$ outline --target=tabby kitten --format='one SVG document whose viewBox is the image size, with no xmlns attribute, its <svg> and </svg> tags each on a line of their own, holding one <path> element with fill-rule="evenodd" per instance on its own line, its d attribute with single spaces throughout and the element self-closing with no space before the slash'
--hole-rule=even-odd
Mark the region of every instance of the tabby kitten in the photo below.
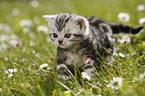
<svg viewBox="0 0 145 96">
<path fill-rule="evenodd" d="M 126 33 L 137 34 L 144 28 L 142 27 L 133 27 L 126 25 L 116 23 L 108 22 L 104 20 L 98 18 L 92 17 L 85 17 L 74 14 L 64 13 L 60 13 L 62 14 L 54 15 L 44 15 L 43 17 L 47 20 L 49 24 L 50 30 L 49 34 L 52 39 L 57 47 L 57 59 L 58 65 L 61 64 L 65 64 L 73 73 L 73 68 L 76 67 L 81 71 L 84 71 L 91 75 L 93 74 L 94 68 L 98 68 L 102 62 L 103 58 L 106 58 L 108 55 L 113 54 L 114 48 L 113 50 L 113 45 L 112 34 L 120 33 L 121 32 Z M 91 58 L 90 64 L 86 64 L 84 61 L 88 58 Z M 65 71 L 64 69 L 62 73 L 66 72 Z M 93 65 L 94 67 L 91 66 Z"/>
</svg>

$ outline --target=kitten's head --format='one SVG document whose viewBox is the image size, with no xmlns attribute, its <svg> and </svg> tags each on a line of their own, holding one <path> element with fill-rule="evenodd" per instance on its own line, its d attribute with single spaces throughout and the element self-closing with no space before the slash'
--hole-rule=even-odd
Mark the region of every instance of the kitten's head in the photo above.
<svg viewBox="0 0 145 96">
<path fill-rule="evenodd" d="M 54 42 L 56 46 L 63 48 L 71 48 L 75 46 L 81 42 L 84 38 L 86 38 L 89 33 L 89 23 L 87 19 L 85 17 L 73 14 L 63 13 L 62 14 L 54 15 L 44 15 L 43 17 L 48 21 L 50 29 L 50 33 L 49 31 L 50 36 Z"/>
</svg>

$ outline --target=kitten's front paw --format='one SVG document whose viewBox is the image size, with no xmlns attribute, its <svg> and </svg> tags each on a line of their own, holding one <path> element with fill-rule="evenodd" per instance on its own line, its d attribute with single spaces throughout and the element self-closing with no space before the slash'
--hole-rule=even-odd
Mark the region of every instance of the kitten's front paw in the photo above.
<svg viewBox="0 0 145 96">
<path fill-rule="evenodd" d="M 64 75 L 67 71 L 66 70 L 68 69 L 66 65 L 64 64 L 60 64 L 56 66 L 57 71 L 59 75 Z"/>
<path fill-rule="evenodd" d="M 58 78 L 64 80 L 69 80 L 71 77 L 67 74 L 70 73 L 70 71 L 66 65 L 64 64 L 60 64 L 56 66 L 58 75 Z"/>
</svg>

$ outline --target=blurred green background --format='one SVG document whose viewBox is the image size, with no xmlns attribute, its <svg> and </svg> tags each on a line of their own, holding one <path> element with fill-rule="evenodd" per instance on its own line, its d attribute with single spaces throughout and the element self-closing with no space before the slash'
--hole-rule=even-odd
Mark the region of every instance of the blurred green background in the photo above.
<svg viewBox="0 0 145 96">
<path fill-rule="evenodd" d="M 74 13 L 79 15 L 88 16 L 95 16 L 101 18 L 106 19 L 110 21 L 114 21 L 119 22 L 117 18 L 118 13 L 123 12 L 130 14 L 131 18 L 130 23 L 133 24 L 138 24 L 138 18 L 143 17 L 141 16 L 145 13 L 143 12 L 138 13 L 137 9 L 136 9 L 139 4 L 145 4 L 145 0 L 37 0 L 37 2 L 32 2 L 32 0 L 4 0 L 0 0 L 0 7 L 1 19 L 0 17 L 1 22 L 12 22 L 12 17 L 10 16 L 9 16 L 14 8 L 18 8 L 20 12 L 19 17 L 18 15 L 17 19 L 29 18 L 33 18 L 32 19 L 36 16 L 42 19 L 40 20 L 43 21 L 42 16 L 42 15 L 47 14 L 55 14 L 67 12 L 68 13 Z M 9 18 L 11 20 L 7 20 L 5 20 Z M 33 0 L 34 1 L 36 0 Z M 11 19 L 10 18 L 11 17 Z"/>
<path fill-rule="evenodd" d="M 133 26 L 139 26 L 139 19 L 145 17 L 145 10 L 141 11 L 137 10 L 138 5 L 142 4 L 145 5 L 145 0 L 0 0 L 0 59 L 0 95 L 7 96 L 29 96 L 49 96 L 48 94 L 55 95 L 53 96 L 58 96 L 66 91 L 65 88 L 60 87 L 56 82 L 57 80 L 56 75 L 54 70 L 48 74 L 42 71 L 38 71 L 41 64 L 48 63 L 49 67 L 53 68 L 56 61 L 55 59 L 56 53 L 55 47 L 49 39 L 48 33 L 42 32 L 38 32 L 37 28 L 41 25 L 47 26 L 48 22 L 41 16 L 45 15 L 49 15 L 63 13 L 73 13 L 84 16 L 94 16 L 113 22 L 123 23 L 118 19 L 118 14 L 122 12 L 128 13 L 130 16 L 130 22 L 124 23 Z M 115 42 L 116 47 L 118 52 L 122 52 L 126 56 L 129 54 L 130 57 L 120 58 L 121 57 L 116 57 L 114 62 L 110 65 L 105 65 L 108 69 L 100 72 L 98 76 L 96 82 L 95 80 L 90 83 L 94 84 L 94 83 L 99 85 L 97 86 L 103 90 L 95 89 L 97 94 L 97 95 L 102 94 L 103 96 L 107 93 L 110 96 L 115 95 L 122 96 L 123 93 L 126 96 L 144 96 L 139 94 L 145 94 L 145 87 L 140 83 L 132 81 L 134 78 L 138 78 L 139 74 L 143 73 L 145 68 L 144 63 L 145 41 L 145 32 L 143 31 L 143 35 L 133 38 L 130 43 L 122 44 L 118 42 Z M 116 76 L 122 76 L 125 83 L 122 89 L 116 93 L 107 87 L 106 86 L 107 84 L 103 82 L 111 79 Z M 69 88 L 75 91 L 73 95 L 83 89 L 86 94 L 81 96 L 88 96 L 90 90 L 95 90 L 89 85 L 75 85 L 74 82 L 69 81 Z M 9 44 L 11 40 L 3 41 L 1 39 L 5 36 L 9 39 L 12 35 L 16 37 L 18 41 L 21 41 L 22 45 L 13 47 Z M 28 19 L 32 22 L 32 26 L 24 27 L 20 27 L 20 21 Z M 7 70 L 12 68 L 16 68 L 18 70 L 12 77 L 8 78 Z M 7 32 L 5 32 L 1 24 L 5 24 Z M 7 47 L 2 49 L 2 47 Z M 133 53 L 136 55 L 131 55 Z M 67 96 L 72 96 L 68 94 Z"/>
</svg>

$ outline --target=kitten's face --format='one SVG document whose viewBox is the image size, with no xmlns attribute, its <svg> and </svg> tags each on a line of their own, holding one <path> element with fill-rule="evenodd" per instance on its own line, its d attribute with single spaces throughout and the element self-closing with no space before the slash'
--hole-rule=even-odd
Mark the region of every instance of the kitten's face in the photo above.
<svg viewBox="0 0 145 96">
<path fill-rule="evenodd" d="M 50 32 L 49 31 L 50 36 L 54 42 L 55 45 L 62 48 L 70 48 L 74 47 L 80 43 L 83 39 L 85 35 L 86 27 L 84 18 L 81 18 L 73 14 L 74 15 L 68 14 L 64 13 L 66 14 L 52 15 L 45 15 L 44 18 L 49 22 Z"/>
</svg>

